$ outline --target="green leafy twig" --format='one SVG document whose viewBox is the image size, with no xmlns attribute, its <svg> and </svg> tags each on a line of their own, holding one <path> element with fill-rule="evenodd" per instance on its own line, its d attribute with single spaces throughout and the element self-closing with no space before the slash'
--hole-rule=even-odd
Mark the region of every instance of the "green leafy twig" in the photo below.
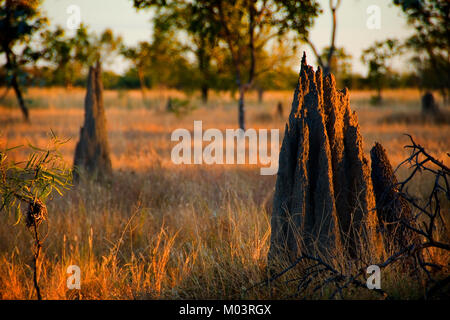
<svg viewBox="0 0 450 320">
<path fill-rule="evenodd" d="M 10 161 L 9 158 L 13 150 L 24 148 L 21 146 L 0 150 L 0 212 L 4 211 L 8 213 L 15 212 L 16 216 L 16 225 L 20 222 L 22 215 L 21 204 L 29 205 L 26 211 L 26 226 L 30 231 L 34 239 L 33 262 L 33 267 L 34 271 L 33 280 L 38 300 L 42 299 L 40 289 L 38 284 L 39 272 L 39 259 L 42 247 L 42 242 L 39 231 L 39 227 L 43 221 L 47 220 L 47 208 L 45 203 L 55 191 L 62 196 L 62 191 L 70 188 L 72 179 L 72 170 L 65 163 L 62 156 L 59 151 L 59 147 L 67 141 L 59 140 L 53 132 L 51 132 L 52 143 L 47 148 L 43 149 L 34 146 L 30 144 L 27 145 L 31 151 L 27 161 Z"/>
</svg>

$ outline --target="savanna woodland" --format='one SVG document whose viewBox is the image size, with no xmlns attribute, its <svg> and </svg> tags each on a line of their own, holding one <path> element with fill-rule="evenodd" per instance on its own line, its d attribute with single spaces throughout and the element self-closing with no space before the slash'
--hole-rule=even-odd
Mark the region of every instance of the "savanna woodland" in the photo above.
<svg viewBox="0 0 450 320">
<path fill-rule="evenodd" d="M 104 1 L 0 0 L 0 299 L 448 299 L 450 295 L 450 2 L 446 0 L 402 0 L 365 2 L 354 0 L 128 0 Z M 269 166 L 277 167 L 273 174 L 261 174 Z"/>
</svg>

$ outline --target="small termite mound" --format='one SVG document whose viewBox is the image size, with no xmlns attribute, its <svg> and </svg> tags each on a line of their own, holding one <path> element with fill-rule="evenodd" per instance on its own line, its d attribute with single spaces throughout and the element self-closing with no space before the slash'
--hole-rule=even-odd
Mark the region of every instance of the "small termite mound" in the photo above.
<svg viewBox="0 0 450 320">
<path fill-rule="evenodd" d="M 413 221 L 411 210 L 406 200 L 402 198 L 399 192 L 397 179 L 395 175 L 384 148 L 379 143 L 375 143 L 374 147 L 370 150 L 371 158 L 371 164 L 372 168 L 371 175 L 373 183 L 374 191 L 376 198 L 378 220 L 381 229 L 385 246 L 390 248 L 393 252 L 397 252 L 407 247 L 414 240 L 414 232 L 407 228 L 406 225 L 412 225 Z"/>
<path fill-rule="evenodd" d="M 87 91 L 85 99 L 85 112 L 84 123 L 80 130 L 80 139 L 76 146 L 74 160 L 75 172 L 74 179 L 78 182 L 80 174 L 86 173 L 91 177 L 97 180 L 103 180 L 112 174 L 112 167 L 110 157 L 110 150 L 107 135 L 106 119 L 103 102 L 103 89 L 101 65 L 98 61 L 95 66 L 90 66 L 87 84 Z"/>
<path fill-rule="evenodd" d="M 279 169 L 276 183 L 271 224 L 272 229 L 269 261 L 287 256 L 292 261 L 300 252 L 307 252 L 327 258 L 336 250 L 345 252 L 352 256 L 358 256 L 362 243 L 367 244 L 379 242 L 379 238 L 376 234 L 377 217 L 375 210 L 375 200 L 368 163 L 363 153 L 362 139 L 356 114 L 351 111 L 349 104 L 349 94 L 346 89 L 339 91 L 336 87 L 334 76 L 329 74 L 324 78 L 320 68 L 315 71 L 307 65 L 305 53 L 302 60 L 300 73 L 279 157 Z"/>
</svg>

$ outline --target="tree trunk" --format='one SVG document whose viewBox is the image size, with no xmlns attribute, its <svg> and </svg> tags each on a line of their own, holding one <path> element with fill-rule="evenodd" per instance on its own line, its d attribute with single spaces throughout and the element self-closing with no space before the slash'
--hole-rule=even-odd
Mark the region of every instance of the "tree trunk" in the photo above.
<svg viewBox="0 0 450 320">
<path fill-rule="evenodd" d="M 258 102 L 260 105 L 263 101 L 264 90 L 262 88 L 258 88 Z"/>
<path fill-rule="evenodd" d="M 209 87 L 206 83 L 204 85 L 203 83 L 201 89 L 202 99 L 203 103 L 207 103 L 208 99 L 208 95 Z"/>
<path fill-rule="evenodd" d="M 243 130 L 245 130 L 245 107 L 244 102 L 245 88 L 241 85 L 239 88 L 239 92 L 238 111 L 238 116 L 239 128 Z"/>
<path fill-rule="evenodd" d="M 141 91 L 142 95 L 142 99 L 145 106 L 146 100 L 146 92 L 145 81 L 143 73 L 141 69 L 139 67 L 138 69 L 138 75 L 140 86 Z"/>
<path fill-rule="evenodd" d="M 198 45 L 198 49 L 195 52 L 197 56 L 199 70 L 202 77 L 201 92 L 202 99 L 203 103 L 207 103 L 208 99 L 209 82 L 210 74 L 209 70 L 210 68 L 210 63 L 211 57 L 207 49 L 207 42 L 204 36 L 200 36 Z"/>
<path fill-rule="evenodd" d="M 12 78 L 11 84 L 14 90 L 17 97 L 20 108 L 24 117 L 25 122 L 29 122 L 29 113 L 28 109 L 25 104 L 25 102 L 22 95 L 19 84 L 18 83 L 16 75 L 14 74 Z"/>
<path fill-rule="evenodd" d="M 382 91 L 381 87 L 378 87 L 377 92 L 377 102 L 380 103 L 381 103 L 382 99 Z"/>
<path fill-rule="evenodd" d="M 382 102 L 382 96 L 383 80 L 381 76 L 379 74 L 376 79 L 376 86 L 377 94 L 375 104 L 381 104 Z"/>
<path fill-rule="evenodd" d="M 19 105 L 24 117 L 25 122 L 29 122 L 29 112 L 24 100 L 22 94 L 19 83 L 18 83 L 17 79 L 15 57 L 13 52 L 6 45 L 6 49 L 5 52 L 7 61 L 6 64 L 6 69 L 12 71 L 12 76 L 11 85 L 13 88 L 17 97 Z"/>
</svg>

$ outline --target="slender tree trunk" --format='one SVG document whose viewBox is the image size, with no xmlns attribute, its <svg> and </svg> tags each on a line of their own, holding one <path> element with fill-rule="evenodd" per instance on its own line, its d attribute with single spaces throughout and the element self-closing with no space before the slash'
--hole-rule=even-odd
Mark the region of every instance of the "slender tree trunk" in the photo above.
<svg viewBox="0 0 450 320">
<path fill-rule="evenodd" d="M 335 49 L 335 43 L 336 35 L 337 23 L 336 12 L 339 6 L 340 6 L 341 0 L 337 0 L 337 1 L 334 5 L 333 0 L 330 0 L 329 4 L 332 16 L 332 31 L 330 47 L 327 58 L 327 64 L 325 68 L 324 69 L 324 73 L 322 74 L 326 75 L 332 72 L 332 62 L 333 56 Z"/>
<path fill-rule="evenodd" d="M 202 99 L 203 103 L 207 103 L 208 99 L 208 92 L 209 88 L 208 84 L 204 83 L 204 85 L 203 83 L 201 89 Z"/>
<path fill-rule="evenodd" d="M 70 76 L 68 75 L 69 76 L 65 76 L 64 83 L 65 89 L 67 90 L 71 90 L 73 87 L 72 81 Z M 66 70 L 65 72 L 68 74 L 69 72 Z"/>
<path fill-rule="evenodd" d="M 17 79 L 16 68 L 14 53 L 7 46 L 3 46 L 7 48 L 6 49 L 5 52 L 7 61 L 6 66 L 7 70 L 11 70 L 12 72 L 11 86 L 13 87 L 15 93 L 18 100 L 19 105 L 23 115 L 26 122 L 29 122 L 29 113 L 28 108 L 27 108 Z"/>
<path fill-rule="evenodd" d="M 18 83 L 16 75 L 14 74 L 12 78 L 11 84 L 15 92 L 16 96 L 18 100 L 19 105 L 23 115 L 26 122 L 29 122 L 29 113 L 28 109 L 25 104 L 25 102 L 22 95 L 19 84 Z"/>
<path fill-rule="evenodd" d="M 42 246 L 37 229 L 36 223 L 35 221 L 33 226 L 34 228 L 35 246 L 33 262 L 34 262 L 33 269 L 34 267 L 33 274 L 33 282 L 38 300 L 42 300 L 42 297 L 39 285 L 39 266 L 39 259 Z"/>
<path fill-rule="evenodd" d="M 325 65 L 320 55 L 315 46 L 309 38 L 305 38 L 304 41 L 306 41 L 310 47 L 314 54 L 317 60 L 318 65 L 324 70 L 325 70 Z"/>
<path fill-rule="evenodd" d="M 382 98 L 383 81 L 384 80 L 380 77 L 378 77 L 377 90 L 377 102 L 381 104 Z"/>
<path fill-rule="evenodd" d="M 432 67 L 437 75 L 441 75 L 439 76 L 442 77 L 442 71 L 439 67 L 437 63 L 436 58 L 430 45 L 428 44 L 426 48 Z M 439 88 L 440 91 L 443 98 L 444 105 L 447 105 L 448 101 L 447 96 L 448 85 L 448 81 L 441 81 Z"/>
<path fill-rule="evenodd" d="M 376 99 L 375 100 L 371 102 L 375 105 L 381 105 L 382 103 L 382 87 L 379 85 L 377 85 L 376 90 L 376 96 L 372 98 Z"/>
<path fill-rule="evenodd" d="M 239 92 L 238 111 L 238 116 L 239 128 L 243 130 L 245 130 L 245 107 L 244 103 L 245 89 L 243 85 L 242 84 L 239 88 Z"/>
<path fill-rule="evenodd" d="M 260 105 L 263 101 L 264 90 L 262 88 L 258 88 L 258 103 L 260 103 Z"/>
<path fill-rule="evenodd" d="M 337 20 L 337 11 L 341 3 L 341 0 L 337 0 L 334 4 L 333 0 L 329 1 L 330 12 L 331 10 L 332 26 L 330 44 L 328 55 L 325 58 L 326 61 L 322 60 L 321 56 L 312 42 L 308 37 L 304 39 L 308 44 L 312 50 L 317 60 L 317 62 L 323 70 L 323 75 L 325 76 L 333 71 L 332 68 L 332 61 L 334 53 L 336 49 L 335 40 L 336 42 Z"/>
<path fill-rule="evenodd" d="M 208 100 L 208 95 L 210 76 L 210 65 L 211 55 L 208 50 L 208 46 L 207 41 L 204 35 L 200 35 L 198 43 L 198 48 L 195 52 L 198 62 L 198 66 L 200 73 L 202 77 L 201 84 L 201 94 L 203 103 L 206 103 Z"/>
<path fill-rule="evenodd" d="M 145 106 L 146 100 L 146 89 L 144 76 L 142 71 L 139 67 L 138 70 L 138 75 L 140 86 L 141 91 L 142 95 L 142 99 Z"/>
<path fill-rule="evenodd" d="M 232 33 L 228 27 L 221 1 L 218 1 L 218 9 L 221 22 L 223 26 L 226 41 L 231 54 L 236 76 L 236 82 L 239 89 L 238 116 L 239 128 L 245 130 L 245 111 L 244 100 L 245 90 L 250 89 L 252 85 L 255 76 L 256 60 L 254 40 L 256 7 L 256 2 L 252 1 L 248 1 L 249 17 L 249 24 L 248 29 L 249 41 L 248 45 L 250 53 L 250 67 L 248 73 L 248 78 L 246 84 L 243 84 L 241 75 L 242 59 L 242 48 L 234 44 Z"/>
</svg>

